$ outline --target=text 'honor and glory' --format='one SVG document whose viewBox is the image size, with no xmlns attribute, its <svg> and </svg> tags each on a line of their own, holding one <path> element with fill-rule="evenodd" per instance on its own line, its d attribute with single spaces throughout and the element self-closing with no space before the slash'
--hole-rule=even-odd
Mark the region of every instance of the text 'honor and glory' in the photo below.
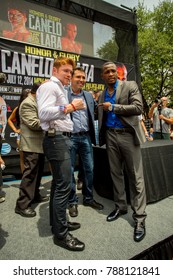
<svg viewBox="0 0 173 280">
<path fill-rule="evenodd" d="M 33 10 L 29 10 L 28 22 L 29 28 L 32 34 L 32 43 L 46 47 L 50 48 L 61 49 L 62 49 L 61 43 L 62 29 L 62 25 L 61 20 L 60 18 L 49 15 Z"/>
</svg>

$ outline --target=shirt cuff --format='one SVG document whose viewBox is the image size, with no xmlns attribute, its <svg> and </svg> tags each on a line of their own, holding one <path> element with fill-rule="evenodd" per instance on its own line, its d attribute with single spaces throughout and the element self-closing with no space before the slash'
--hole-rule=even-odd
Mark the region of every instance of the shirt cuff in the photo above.
<svg viewBox="0 0 173 280">
<path fill-rule="evenodd" d="M 66 107 L 67 106 L 61 105 L 59 106 L 59 110 L 65 113 L 66 113 L 67 110 Z"/>
</svg>

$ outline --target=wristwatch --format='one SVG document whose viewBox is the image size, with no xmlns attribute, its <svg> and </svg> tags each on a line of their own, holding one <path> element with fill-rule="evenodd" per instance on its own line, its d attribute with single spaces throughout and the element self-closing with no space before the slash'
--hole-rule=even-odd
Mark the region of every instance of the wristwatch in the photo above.
<svg viewBox="0 0 173 280">
<path fill-rule="evenodd" d="M 109 104 L 108 111 L 112 111 L 113 109 L 112 103 L 110 106 Z"/>
</svg>

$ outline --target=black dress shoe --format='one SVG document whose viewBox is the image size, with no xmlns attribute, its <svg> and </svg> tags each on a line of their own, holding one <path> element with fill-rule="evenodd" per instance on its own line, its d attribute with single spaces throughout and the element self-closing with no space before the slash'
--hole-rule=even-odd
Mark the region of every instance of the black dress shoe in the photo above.
<svg viewBox="0 0 173 280">
<path fill-rule="evenodd" d="M 107 216 L 107 221 L 110 222 L 115 220 L 119 218 L 120 214 L 121 215 L 127 214 L 127 210 L 121 210 L 117 207 L 116 209 Z"/>
<path fill-rule="evenodd" d="M 79 229 L 81 227 L 80 223 L 74 222 L 67 222 L 68 229 L 69 231 L 73 231 Z"/>
<path fill-rule="evenodd" d="M 97 210 L 103 210 L 104 208 L 104 206 L 103 205 L 99 203 L 94 200 L 90 200 L 92 201 L 86 201 L 88 202 L 84 201 L 83 204 L 84 206 L 88 206 L 93 208 Z"/>
<path fill-rule="evenodd" d="M 24 217 L 32 217 L 36 216 L 36 214 L 35 210 L 34 210 L 31 208 L 30 207 L 25 209 L 21 209 L 17 207 L 15 209 L 15 213 L 19 214 Z"/>
<path fill-rule="evenodd" d="M 139 242 L 144 238 L 146 234 L 145 225 L 143 223 L 139 223 L 139 222 L 135 224 L 134 233 L 134 241 Z"/>
<path fill-rule="evenodd" d="M 45 202 L 49 200 L 49 197 L 47 196 L 40 196 L 42 195 L 38 196 L 40 197 L 34 198 L 33 203 L 40 203 Z"/>
<path fill-rule="evenodd" d="M 77 217 L 78 215 L 78 208 L 77 210 L 78 205 L 76 204 L 73 204 L 69 205 L 69 215 L 72 217 Z"/>
<path fill-rule="evenodd" d="M 77 239 L 78 238 L 73 237 L 69 232 L 66 237 L 62 239 L 58 239 L 57 237 L 54 237 L 54 243 L 59 246 L 69 250 L 72 251 L 83 251 L 85 247 L 85 244 Z"/>
</svg>

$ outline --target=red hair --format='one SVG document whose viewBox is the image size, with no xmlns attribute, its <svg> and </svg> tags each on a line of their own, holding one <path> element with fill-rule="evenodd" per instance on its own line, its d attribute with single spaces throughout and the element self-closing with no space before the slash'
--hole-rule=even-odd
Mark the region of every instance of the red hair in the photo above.
<svg viewBox="0 0 173 280">
<path fill-rule="evenodd" d="M 59 57 L 55 59 L 53 66 L 54 67 L 57 69 L 61 68 L 60 67 L 60 66 L 69 64 L 70 65 L 74 68 L 76 67 L 76 64 L 74 60 L 70 58 L 64 57 Z"/>
</svg>

